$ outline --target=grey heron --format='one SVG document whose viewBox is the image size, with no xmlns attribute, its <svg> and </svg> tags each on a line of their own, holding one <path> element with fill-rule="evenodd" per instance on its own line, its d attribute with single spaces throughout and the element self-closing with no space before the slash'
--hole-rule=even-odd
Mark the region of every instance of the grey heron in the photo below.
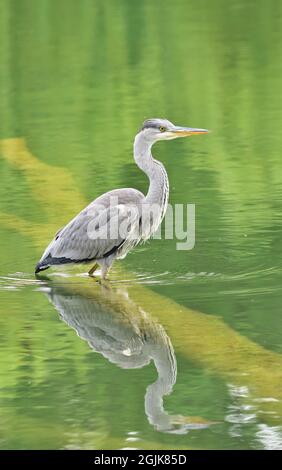
<svg viewBox="0 0 282 470">
<path fill-rule="evenodd" d="M 137 134 L 134 141 L 134 158 L 137 165 L 149 178 L 149 188 L 146 196 L 139 191 L 132 188 L 116 189 L 108 192 L 95 199 L 65 226 L 58 231 L 52 241 L 47 247 L 35 268 L 35 274 L 52 266 L 79 263 L 93 263 L 88 275 L 92 276 L 97 268 L 101 266 L 101 276 L 104 280 L 115 259 L 124 258 L 130 250 L 140 242 L 149 239 L 158 228 L 165 214 L 168 202 L 169 190 L 169 183 L 167 173 L 162 163 L 153 158 L 151 151 L 152 145 L 158 141 L 208 133 L 206 129 L 193 128 L 177 126 L 165 119 L 154 118 L 146 120 Z"/>
</svg>

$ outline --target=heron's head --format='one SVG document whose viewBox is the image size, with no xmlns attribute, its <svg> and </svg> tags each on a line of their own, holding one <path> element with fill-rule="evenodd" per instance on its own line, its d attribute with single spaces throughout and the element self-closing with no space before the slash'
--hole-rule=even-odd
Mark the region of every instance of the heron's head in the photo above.
<svg viewBox="0 0 282 470">
<path fill-rule="evenodd" d="M 171 122 L 165 119 L 153 118 L 154 119 L 149 119 L 144 122 L 140 131 L 146 139 L 154 143 L 155 142 L 161 140 L 169 140 L 181 137 L 186 137 L 194 135 L 205 134 L 209 132 L 209 131 L 205 129 L 185 127 L 175 125 Z"/>
</svg>

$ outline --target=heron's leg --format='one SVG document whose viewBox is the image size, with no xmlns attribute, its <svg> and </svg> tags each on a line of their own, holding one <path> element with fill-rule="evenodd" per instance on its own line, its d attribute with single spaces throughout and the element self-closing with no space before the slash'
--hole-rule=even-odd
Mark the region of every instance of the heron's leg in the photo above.
<svg viewBox="0 0 282 470">
<path fill-rule="evenodd" d="M 96 262 L 90 270 L 89 270 L 88 274 L 90 277 L 94 277 L 93 275 L 95 271 L 96 271 L 99 266 Z"/>
<path fill-rule="evenodd" d="M 107 276 L 108 273 L 111 268 L 114 261 L 114 258 L 112 257 L 108 257 L 108 258 L 97 261 L 101 268 L 101 281 L 102 281 L 106 280 Z"/>
<path fill-rule="evenodd" d="M 110 266 L 103 265 L 101 271 L 101 279 L 104 280 L 105 280 L 110 269 Z"/>
</svg>

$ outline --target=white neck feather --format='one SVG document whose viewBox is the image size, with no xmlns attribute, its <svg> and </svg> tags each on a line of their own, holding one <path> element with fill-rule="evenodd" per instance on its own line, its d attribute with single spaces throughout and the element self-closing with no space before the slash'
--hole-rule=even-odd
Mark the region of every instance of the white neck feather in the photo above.
<svg viewBox="0 0 282 470">
<path fill-rule="evenodd" d="M 167 205 L 169 193 L 169 182 L 167 173 L 162 163 L 154 159 L 151 152 L 151 149 L 154 142 L 146 139 L 144 135 L 142 135 L 142 132 L 136 135 L 134 143 L 134 158 L 137 165 L 148 177 L 150 182 L 148 191 L 145 199 L 148 204 L 159 204 L 161 211 L 161 218 L 163 218 Z"/>
</svg>

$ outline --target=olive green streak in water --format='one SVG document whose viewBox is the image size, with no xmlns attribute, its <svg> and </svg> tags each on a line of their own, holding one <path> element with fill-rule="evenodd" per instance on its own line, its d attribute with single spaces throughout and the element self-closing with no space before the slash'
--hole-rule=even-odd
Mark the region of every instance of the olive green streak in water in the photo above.
<svg viewBox="0 0 282 470">
<path fill-rule="evenodd" d="M 41 250 L 51 234 L 83 206 L 84 202 L 113 187 L 132 186 L 145 190 L 146 183 L 131 159 L 131 140 L 143 117 L 164 115 L 177 123 L 213 128 L 211 138 L 158 145 L 155 152 L 167 165 L 172 187 L 171 202 L 195 202 L 197 207 L 197 246 L 192 252 L 175 252 L 175 242 L 154 242 L 129 257 L 126 265 L 153 288 L 186 306 L 220 316 L 238 332 L 272 350 L 281 352 L 281 251 L 280 247 L 281 217 L 281 62 L 279 58 L 281 39 L 281 6 L 274 2 L 247 2 L 228 5 L 222 1 L 197 3 L 197 9 L 184 2 L 175 2 L 174 8 L 164 2 L 118 2 L 75 2 L 27 2 L 1 2 L 1 65 L 0 76 L 1 102 L 1 139 L 23 136 L 32 152 L 44 163 L 65 168 L 61 173 L 42 166 L 42 178 L 22 180 L 23 160 L 13 163 L 2 150 L 0 211 L 6 214 L 0 243 L 2 276 L 20 271 L 30 273 L 39 253 L 34 250 L 34 241 Z M 171 338 L 178 360 L 178 381 L 167 403 L 170 412 L 227 422 L 187 436 L 163 435 L 153 430 L 145 419 L 143 398 L 146 386 L 154 381 L 153 369 L 121 371 L 98 356 L 90 356 L 85 345 L 54 318 L 54 309 L 30 288 L 2 293 L 1 310 L 10 314 L 2 318 L 6 333 L 1 355 L 3 392 L 1 402 L 3 447 L 49 447 L 71 445 L 98 447 L 126 445 L 125 432 L 138 429 L 148 448 L 150 440 L 160 446 L 229 447 L 262 447 L 267 445 L 264 436 L 275 433 L 275 425 L 281 424 L 281 408 L 272 404 L 268 409 L 251 400 L 256 416 L 242 408 L 250 400 L 229 386 L 228 367 L 232 377 L 232 360 L 221 379 L 214 375 L 213 352 L 202 355 L 201 361 L 192 356 L 189 363 L 183 352 L 193 341 L 193 331 L 188 344 L 181 315 L 172 317 L 175 325 Z M 249 370 L 243 350 L 241 367 L 251 379 L 256 372 Z M 55 188 L 46 193 L 43 184 L 48 176 Z M 57 398 L 61 412 L 53 409 Z M 207 352 L 214 349 L 210 337 Z M 77 197 L 73 198 L 73 188 L 78 187 Z M 50 343 L 48 354 L 42 345 Z M 164 318 L 163 325 L 166 329 L 170 322 Z"/>
</svg>

